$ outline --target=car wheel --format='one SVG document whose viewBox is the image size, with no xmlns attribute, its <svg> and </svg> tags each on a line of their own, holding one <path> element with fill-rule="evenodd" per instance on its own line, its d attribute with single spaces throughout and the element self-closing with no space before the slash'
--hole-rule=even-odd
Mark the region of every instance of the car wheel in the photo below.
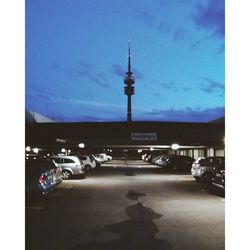
<svg viewBox="0 0 250 250">
<path fill-rule="evenodd" d="M 83 168 L 87 171 L 89 171 L 91 168 L 91 166 L 89 165 L 87 165 Z"/>
<path fill-rule="evenodd" d="M 201 178 L 199 177 L 194 177 L 197 182 L 200 182 L 201 180 Z"/>
<path fill-rule="evenodd" d="M 70 176 L 72 175 L 69 171 L 65 170 L 63 171 L 62 172 L 62 176 L 63 180 L 66 180 L 72 177 Z"/>
<path fill-rule="evenodd" d="M 207 183 L 211 183 L 212 181 L 212 175 L 208 173 L 204 173 L 206 174 L 203 174 L 202 179 L 203 182 Z"/>
</svg>

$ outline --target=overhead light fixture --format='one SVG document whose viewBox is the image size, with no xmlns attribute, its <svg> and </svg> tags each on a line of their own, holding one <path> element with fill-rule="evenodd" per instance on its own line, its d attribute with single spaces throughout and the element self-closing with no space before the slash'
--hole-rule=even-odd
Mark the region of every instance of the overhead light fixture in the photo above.
<svg viewBox="0 0 250 250">
<path fill-rule="evenodd" d="M 79 143 L 78 146 L 80 148 L 84 148 L 85 146 L 85 144 L 83 143 Z"/>
<path fill-rule="evenodd" d="M 37 148 L 33 148 L 33 152 L 36 153 L 40 152 L 39 151 L 39 149 Z"/>
<path fill-rule="evenodd" d="M 29 146 L 27 146 L 26 149 L 27 152 L 30 152 L 31 151 L 31 147 Z"/>
<path fill-rule="evenodd" d="M 178 145 L 180 144 L 175 143 L 171 145 L 171 149 L 174 150 L 178 150 L 180 146 Z"/>
<path fill-rule="evenodd" d="M 140 153 L 142 152 L 142 149 L 138 149 L 137 152 Z"/>
<path fill-rule="evenodd" d="M 67 149 L 63 148 L 62 147 L 61 152 L 65 153 L 67 151 L 65 150 Z"/>
<path fill-rule="evenodd" d="M 154 151 L 154 148 L 152 147 L 151 146 L 150 151 Z"/>
</svg>

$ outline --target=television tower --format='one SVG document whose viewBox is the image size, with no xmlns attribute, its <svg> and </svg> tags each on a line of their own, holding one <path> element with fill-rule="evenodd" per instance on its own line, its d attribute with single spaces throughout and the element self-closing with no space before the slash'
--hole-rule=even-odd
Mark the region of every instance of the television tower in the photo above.
<svg viewBox="0 0 250 250">
<path fill-rule="evenodd" d="M 127 95 L 127 122 L 131 122 L 132 120 L 132 113 L 131 96 L 134 95 L 134 86 L 131 86 L 135 83 L 135 79 L 132 75 L 133 73 L 131 70 L 131 60 L 130 47 L 130 43 L 129 41 L 128 48 L 128 72 L 127 70 L 126 75 L 124 78 L 124 84 L 126 85 L 124 88 L 124 94 Z"/>
</svg>

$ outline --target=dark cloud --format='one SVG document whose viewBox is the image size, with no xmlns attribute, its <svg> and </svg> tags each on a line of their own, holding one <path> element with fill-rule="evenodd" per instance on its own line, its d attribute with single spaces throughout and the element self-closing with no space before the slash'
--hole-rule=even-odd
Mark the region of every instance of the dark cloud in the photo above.
<svg viewBox="0 0 250 250">
<path fill-rule="evenodd" d="M 206 29 L 210 31 L 215 35 L 219 37 L 224 37 L 225 35 L 225 4 L 224 0 L 220 1 L 210 0 L 208 0 L 207 5 L 205 5 L 201 3 L 197 3 L 196 8 L 196 12 L 192 17 L 198 28 L 202 28 Z"/>
<path fill-rule="evenodd" d="M 115 74 L 120 77 L 124 78 L 125 74 L 127 70 L 127 69 L 117 64 L 112 64 L 112 67 Z M 134 77 L 137 79 L 142 79 L 144 78 L 143 74 L 136 69 L 133 69 L 132 67 L 133 74 L 134 72 Z"/>
<path fill-rule="evenodd" d="M 107 79 L 103 73 L 97 72 L 94 71 L 92 65 L 88 63 L 82 61 L 78 61 L 76 65 L 73 69 L 69 70 L 68 71 L 68 76 L 73 77 L 83 77 L 103 87 L 111 87 Z"/>
<path fill-rule="evenodd" d="M 139 15 L 142 19 L 145 24 L 150 27 L 154 26 L 156 17 L 151 13 L 147 11 L 141 11 L 140 10 Z"/>
<path fill-rule="evenodd" d="M 124 77 L 125 73 L 124 69 L 119 65 L 117 64 L 112 64 L 112 69 L 113 67 L 114 72 L 117 76 Z"/>
<path fill-rule="evenodd" d="M 174 81 L 170 81 L 172 82 L 164 83 L 161 84 L 165 89 L 170 90 L 178 91 L 177 86 L 176 88 L 176 83 Z"/>
<path fill-rule="evenodd" d="M 220 83 L 209 78 L 205 77 L 201 77 L 201 79 L 205 82 L 203 82 L 200 84 L 201 88 L 201 90 L 207 93 L 214 93 L 218 91 L 219 90 L 224 91 L 224 84 L 222 83 Z"/>
<path fill-rule="evenodd" d="M 158 93 L 152 93 L 154 94 L 152 95 L 158 99 L 163 100 L 162 96 Z"/>
<path fill-rule="evenodd" d="M 162 121 L 166 121 L 185 122 L 191 122 L 189 121 L 198 122 L 207 122 L 225 116 L 225 109 L 224 107 L 220 107 L 201 109 L 194 109 L 189 107 L 185 107 L 187 108 L 177 110 L 173 109 L 161 110 L 152 110 L 151 112 L 147 112 L 143 115 L 145 115 L 151 119 L 149 120 Z"/>
</svg>

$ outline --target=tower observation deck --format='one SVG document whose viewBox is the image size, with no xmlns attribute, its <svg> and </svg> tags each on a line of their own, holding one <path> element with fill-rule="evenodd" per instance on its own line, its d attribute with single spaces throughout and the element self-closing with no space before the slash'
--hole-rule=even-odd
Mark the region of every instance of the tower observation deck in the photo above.
<svg viewBox="0 0 250 250">
<path fill-rule="evenodd" d="M 133 72 L 131 70 L 131 60 L 130 47 L 130 43 L 129 41 L 128 50 L 128 70 L 124 78 L 124 83 L 125 85 L 124 90 L 124 94 L 127 95 L 127 122 L 131 122 L 132 120 L 132 109 L 131 96 L 134 95 L 134 88 L 135 78 L 131 75 L 133 75 Z"/>
</svg>

